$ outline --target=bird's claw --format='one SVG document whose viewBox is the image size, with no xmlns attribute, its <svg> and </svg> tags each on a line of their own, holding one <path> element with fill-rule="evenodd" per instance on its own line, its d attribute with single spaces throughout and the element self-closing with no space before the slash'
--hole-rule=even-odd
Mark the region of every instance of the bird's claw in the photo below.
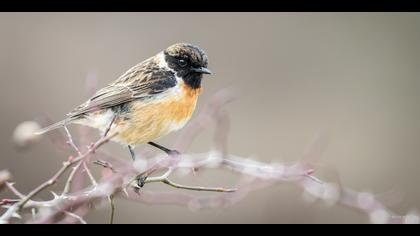
<svg viewBox="0 0 420 236">
<path fill-rule="evenodd" d="M 176 150 L 170 150 L 167 154 L 170 156 L 178 156 L 182 154 L 178 151 Z"/>
<path fill-rule="evenodd" d="M 140 176 L 137 180 L 137 184 L 139 188 L 143 188 L 143 187 L 145 184 L 146 180 L 148 176 L 146 175 L 142 175 L 144 176 Z"/>
</svg>

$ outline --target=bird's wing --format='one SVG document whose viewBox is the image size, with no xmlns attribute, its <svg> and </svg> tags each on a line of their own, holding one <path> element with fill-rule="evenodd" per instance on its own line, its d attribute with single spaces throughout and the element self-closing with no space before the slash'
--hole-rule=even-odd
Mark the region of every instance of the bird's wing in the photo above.
<svg viewBox="0 0 420 236">
<path fill-rule="evenodd" d="M 67 115 L 71 118 L 77 117 L 87 113 L 103 109 L 110 108 L 138 99 L 144 99 L 163 92 L 172 87 L 176 86 L 177 82 L 175 75 L 172 71 L 157 69 L 154 70 L 135 66 L 113 83 L 96 92 L 88 101 L 77 107 Z"/>
</svg>

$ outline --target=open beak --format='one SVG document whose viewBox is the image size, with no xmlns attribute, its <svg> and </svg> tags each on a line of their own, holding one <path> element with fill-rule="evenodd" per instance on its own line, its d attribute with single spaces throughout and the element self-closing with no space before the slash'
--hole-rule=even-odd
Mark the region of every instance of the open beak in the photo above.
<svg viewBox="0 0 420 236">
<path fill-rule="evenodd" d="M 192 68 L 192 71 L 203 74 L 212 74 L 212 73 L 208 68 L 202 67 L 198 67 L 200 68 Z"/>
</svg>

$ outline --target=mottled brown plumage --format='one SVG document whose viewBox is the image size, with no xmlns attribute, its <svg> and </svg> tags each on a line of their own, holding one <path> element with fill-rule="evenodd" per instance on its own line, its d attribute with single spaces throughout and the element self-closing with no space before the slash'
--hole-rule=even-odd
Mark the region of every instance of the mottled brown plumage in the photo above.
<svg viewBox="0 0 420 236">
<path fill-rule="evenodd" d="M 110 131 L 119 133 L 113 140 L 124 144 L 133 145 L 149 142 L 181 128 L 188 122 L 196 107 L 198 95 L 202 92 L 201 83 L 202 75 L 211 73 L 207 68 L 208 60 L 203 50 L 191 44 L 180 43 L 171 46 L 154 56 L 134 66 L 113 82 L 98 91 L 87 101 L 70 112 L 67 119 L 44 129 L 38 133 L 44 133 L 71 123 L 86 125 L 104 131 L 115 115 L 116 118 Z"/>
</svg>

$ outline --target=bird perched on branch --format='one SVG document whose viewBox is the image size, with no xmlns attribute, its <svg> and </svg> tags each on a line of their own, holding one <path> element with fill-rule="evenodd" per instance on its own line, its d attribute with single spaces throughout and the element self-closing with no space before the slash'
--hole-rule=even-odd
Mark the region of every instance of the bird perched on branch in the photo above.
<svg viewBox="0 0 420 236">
<path fill-rule="evenodd" d="M 171 46 L 154 56 L 134 66 L 112 83 L 96 92 L 91 98 L 68 114 L 66 119 L 40 130 L 36 134 L 43 134 L 52 130 L 74 123 L 92 127 L 104 132 L 118 132 L 112 140 L 128 146 L 133 159 L 135 159 L 134 146 L 147 143 L 164 151 L 169 154 L 176 152 L 152 142 L 157 139 L 181 128 L 189 121 L 195 109 L 198 97 L 202 90 L 201 85 L 203 74 L 212 74 L 208 68 L 208 58 L 204 51 L 198 47 L 187 43 L 179 43 Z"/>
</svg>

